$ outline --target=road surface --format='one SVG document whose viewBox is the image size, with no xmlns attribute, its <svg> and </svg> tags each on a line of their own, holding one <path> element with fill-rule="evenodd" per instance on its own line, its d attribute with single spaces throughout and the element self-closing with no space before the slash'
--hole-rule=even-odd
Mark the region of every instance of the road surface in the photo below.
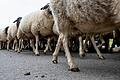
<svg viewBox="0 0 120 80">
<path fill-rule="evenodd" d="M 59 58 L 59 63 L 57 64 L 53 64 L 51 60 L 52 60 L 52 54 L 53 53 L 49 52 L 45 55 L 41 50 L 40 52 L 40 56 L 35 56 L 32 51 L 30 51 L 26 50 L 20 53 L 18 53 L 12 50 L 9 51 L 5 50 L 0 50 L 0 80 L 120 80 L 120 53 L 107 54 L 103 54 L 106 58 L 106 60 L 99 60 L 96 54 L 91 53 L 87 53 L 86 57 L 84 59 L 80 59 L 78 53 L 72 53 L 72 54 L 74 57 L 76 63 L 80 70 L 80 72 L 74 72 L 68 71 L 68 67 L 66 59 L 63 52 L 60 53 Z"/>
</svg>

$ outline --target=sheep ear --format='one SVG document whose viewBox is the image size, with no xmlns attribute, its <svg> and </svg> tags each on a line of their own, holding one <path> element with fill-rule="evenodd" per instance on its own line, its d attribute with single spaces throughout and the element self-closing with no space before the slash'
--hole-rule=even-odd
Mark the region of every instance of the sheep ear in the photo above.
<svg viewBox="0 0 120 80">
<path fill-rule="evenodd" d="M 49 3 L 48 2 L 45 6 L 40 9 L 41 10 L 47 9 L 49 7 Z"/>
<path fill-rule="evenodd" d="M 7 32 L 9 27 L 8 25 L 5 29 L 5 33 L 7 36 Z"/>
<path fill-rule="evenodd" d="M 52 15 L 52 11 L 48 8 L 48 12 L 51 16 Z"/>
<path fill-rule="evenodd" d="M 16 19 L 13 23 L 17 22 L 17 21 Z"/>
<path fill-rule="evenodd" d="M 13 23 L 20 21 L 22 18 L 23 17 L 18 17 Z"/>
</svg>

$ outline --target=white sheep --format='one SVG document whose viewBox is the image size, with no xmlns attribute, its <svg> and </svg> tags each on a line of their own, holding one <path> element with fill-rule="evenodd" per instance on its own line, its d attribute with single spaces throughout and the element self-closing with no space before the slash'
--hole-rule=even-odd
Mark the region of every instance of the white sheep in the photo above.
<svg viewBox="0 0 120 80">
<path fill-rule="evenodd" d="M 43 37 L 42 36 L 46 37 L 51 35 L 52 31 L 53 22 L 53 18 L 50 12 L 49 7 L 50 6 L 46 7 L 46 9 L 42 10 L 40 10 L 33 12 L 29 14 L 24 17 L 23 18 L 21 21 L 19 28 L 22 33 L 26 35 L 25 36 L 31 40 L 30 43 L 31 41 L 31 45 L 33 48 L 33 52 L 34 50 L 35 55 L 39 55 L 38 47 L 39 37 Z M 35 43 L 34 41 L 35 39 Z M 36 41 L 36 45 L 35 44 Z M 36 48 L 34 47 L 36 46 Z"/>
<path fill-rule="evenodd" d="M 0 29 L 0 50 L 2 47 L 2 41 L 4 44 L 7 40 L 7 32 L 9 27 L 5 27 L 7 28 Z"/>
<path fill-rule="evenodd" d="M 23 17 L 19 17 L 9 26 L 8 30 L 7 41 L 8 39 L 7 44 L 7 50 L 9 50 L 9 46 L 11 41 L 13 41 L 13 50 L 15 47 L 15 51 L 19 50 L 18 49 L 18 44 L 17 33 L 20 22 L 22 18 Z"/>
<path fill-rule="evenodd" d="M 57 44 L 57 46 L 63 44 L 63 45 L 66 55 L 68 63 L 69 66 L 71 71 L 79 71 L 79 70 L 74 62 L 74 61 L 71 55 L 70 54 L 68 47 L 68 37 L 73 33 L 77 31 L 78 31 L 81 37 L 81 33 L 84 34 L 86 34 L 90 36 L 94 47 L 96 48 L 96 45 L 94 41 L 94 35 L 98 34 L 99 33 L 109 32 L 118 27 L 119 27 L 120 23 L 120 19 L 119 6 L 119 0 L 50 0 L 51 6 L 52 11 L 56 26 L 59 31 L 60 34 L 59 37 Z M 56 46 L 55 52 L 53 54 L 53 62 L 56 63 L 57 63 L 58 53 L 59 51 Z M 72 31 L 74 29 L 76 30 L 73 32 Z M 98 53 L 100 53 L 97 48 Z"/>
<path fill-rule="evenodd" d="M 86 50 L 86 44 L 88 43 L 86 43 L 88 40 L 90 36 L 86 35 L 82 35 L 81 33 L 82 36 L 79 36 L 78 40 L 79 38 L 79 53 L 80 57 L 83 57 L 81 58 L 85 57 L 85 53 L 84 50 Z M 94 47 L 97 52 L 97 54 L 100 60 L 101 59 L 106 59 L 104 57 L 100 52 L 98 48 L 95 47 L 98 47 L 102 46 L 103 42 L 104 44 L 105 43 L 101 37 L 100 39 L 102 42 L 102 44 L 99 45 L 98 46 Z M 59 36 L 59 32 L 56 27 L 54 23 L 53 30 L 54 35 L 55 34 L 52 38 L 56 39 L 57 36 Z M 48 38 L 45 50 L 44 51 L 45 54 L 48 50 L 49 48 L 51 52 L 51 48 L 50 43 L 51 38 Z M 77 37 L 78 36 L 78 32 L 80 34 L 78 31 L 77 31 L 73 29 L 72 31 L 71 38 L 73 37 Z M 85 40 L 85 44 L 83 41 L 82 37 L 86 37 Z M 95 41 L 92 42 L 95 44 Z M 60 50 L 60 46 L 56 46 L 59 47 Z M 84 43 L 84 44 L 83 45 L 83 43 Z"/>
<path fill-rule="evenodd" d="M 28 40 L 27 36 L 25 36 L 25 35 L 21 30 L 19 27 L 17 33 L 17 38 L 19 41 L 18 45 L 19 43 L 18 47 L 18 51 L 16 52 L 20 53 L 23 48 L 24 48 L 23 43 L 24 40 Z"/>
<path fill-rule="evenodd" d="M 9 27 L 8 30 L 7 41 L 8 39 L 7 44 L 7 50 L 9 50 L 9 46 L 11 41 L 13 41 L 13 50 L 15 46 L 15 51 L 19 50 L 18 49 L 18 44 L 17 33 L 20 21 L 21 21 L 22 17 L 18 17 Z"/>
<path fill-rule="evenodd" d="M 17 42 L 17 36 L 16 38 L 17 31 L 17 27 L 15 23 L 13 23 L 9 26 L 8 30 L 7 41 L 8 39 L 7 44 L 7 50 L 9 50 L 9 46 L 11 41 L 15 41 L 13 43 L 13 50 L 15 45 L 15 51 L 17 51 L 17 44 L 16 46 Z"/>
<path fill-rule="evenodd" d="M 50 44 L 52 39 L 57 40 L 57 38 L 59 35 L 59 33 L 57 29 L 56 30 L 56 26 L 55 23 L 52 27 L 52 31 L 51 32 L 52 36 L 48 37 L 46 46 L 44 50 L 44 52 L 45 54 L 48 50 L 52 51 L 51 45 Z"/>
</svg>

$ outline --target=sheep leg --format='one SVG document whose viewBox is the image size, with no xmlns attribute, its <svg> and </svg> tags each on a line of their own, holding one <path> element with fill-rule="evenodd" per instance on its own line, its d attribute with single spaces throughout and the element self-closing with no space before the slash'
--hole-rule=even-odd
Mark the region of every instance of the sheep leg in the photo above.
<svg viewBox="0 0 120 80">
<path fill-rule="evenodd" d="M 35 55 L 39 56 L 38 46 L 39 44 L 39 35 L 37 35 L 35 36 L 36 40 L 36 43 L 35 46 L 36 44 Z"/>
<path fill-rule="evenodd" d="M 23 39 L 19 39 L 18 42 L 18 52 L 19 54 L 22 50 L 23 48 L 24 50 L 23 45 L 24 47 L 23 43 Z"/>
<path fill-rule="evenodd" d="M 5 42 L 1 43 L 4 44 L 0 47 L 2 48 L 5 48 Z"/>
<path fill-rule="evenodd" d="M 6 48 L 5 47 L 4 43 L 6 42 L 2 42 L 1 50 L 2 48 Z"/>
<path fill-rule="evenodd" d="M 21 49 L 24 49 L 25 47 L 23 43 L 24 43 L 24 40 L 20 41 L 22 42 L 21 45 Z"/>
<path fill-rule="evenodd" d="M 97 47 L 94 39 L 94 36 L 93 36 L 90 38 L 93 45 L 96 51 L 99 58 L 100 59 L 105 59 Z"/>
<path fill-rule="evenodd" d="M 83 44 L 84 50 L 86 52 L 88 52 L 87 45 L 88 40 L 89 42 L 88 36 L 86 36 L 85 41 Z"/>
<path fill-rule="evenodd" d="M 97 46 L 99 49 L 105 42 L 102 36 L 100 36 L 100 39 L 102 43 Z"/>
<path fill-rule="evenodd" d="M 45 46 L 46 47 L 44 51 L 45 54 L 48 50 L 48 43 L 49 45 L 48 40 L 49 40 L 48 38 L 47 43 Z"/>
<path fill-rule="evenodd" d="M 5 48 L 5 42 L 2 42 L 1 50 L 3 48 Z"/>
<path fill-rule="evenodd" d="M 32 47 L 34 54 L 35 52 L 34 40 L 32 38 L 30 41 L 30 46 Z"/>
<path fill-rule="evenodd" d="M 5 48 L 7 49 L 7 41 L 3 44 L 5 44 Z"/>
<path fill-rule="evenodd" d="M 83 48 L 83 43 L 82 36 L 80 36 L 79 39 L 79 46 L 80 44 L 79 49 L 79 53 L 80 57 L 84 57 L 85 55 Z"/>
<path fill-rule="evenodd" d="M 16 42 L 14 44 L 15 48 L 16 53 L 18 50 L 18 43 L 17 39 L 13 40 Z"/>
<path fill-rule="evenodd" d="M 58 56 L 59 52 L 62 42 L 62 34 L 60 34 L 57 42 L 55 50 L 53 54 L 53 57 L 52 62 L 55 64 L 59 63 L 58 62 Z"/>
<path fill-rule="evenodd" d="M 49 48 L 51 52 L 52 50 L 50 44 L 51 38 L 48 38 L 46 47 L 44 51 L 45 54 L 48 50 Z"/>
<path fill-rule="evenodd" d="M 10 40 L 8 40 L 7 45 L 7 50 L 9 51 Z"/>
<path fill-rule="evenodd" d="M 20 53 L 21 51 L 21 43 L 22 39 L 19 39 L 18 42 L 19 46 L 18 44 L 18 51 L 16 52 Z"/>
<path fill-rule="evenodd" d="M 25 50 L 28 46 L 29 49 L 29 43 L 27 45 L 26 44 L 24 48 Z"/>
<path fill-rule="evenodd" d="M 12 48 L 14 51 L 15 47 L 15 41 L 14 39 Z"/>
<path fill-rule="evenodd" d="M 2 49 L 2 42 L 0 40 L 0 49 Z"/>
<path fill-rule="evenodd" d="M 68 46 L 68 39 L 66 34 L 65 36 L 64 34 L 63 39 L 62 41 L 65 52 L 67 58 L 68 64 L 70 68 L 69 70 L 74 72 L 78 72 L 79 70 L 74 62 L 74 61 L 70 53 Z"/>
<path fill-rule="evenodd" d="M 50 44 L 51 38 L 48 43 L 49 43 L 48 46 L 49 50 L 52 51 L 52 49 Z"/>
</svg>

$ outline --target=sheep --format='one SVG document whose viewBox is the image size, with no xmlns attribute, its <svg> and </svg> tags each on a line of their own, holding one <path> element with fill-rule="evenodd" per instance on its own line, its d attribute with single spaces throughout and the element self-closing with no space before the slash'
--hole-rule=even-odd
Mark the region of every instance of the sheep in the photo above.
<svg viewBox="0 0 120 80">
<path fill-rule="evenodd" d="M 49 5 L 48 7 L 45 7 L 44 11 L 43 9 L 33 12 L 29 14 L 24 17 L 23 18 L 21 21 L 19 28 L 20 31 L 24 34 L 25 34 L 26 37 L 32 40 L 29 42 L 31 42 L 31 46 L 33 46 L 33 53 L 34 51 L 35 55 L 39 55 L 38 46 L 39 38 L 42 37 L 46 37 L 53 34 L 50 33 L 52 33 L 53 19 L 53 18 L 49 9 Z M 36 45 L 33 44 L 37 43 L 36 44 Z"/>
<path fill-rule="evenodd" d="M 62 43 L 66 54 L 66 55 L 69 67 L 71 71 L 79 71 L 79 69 L 76 65 L 74 61 L 72 56 L 70 54 L 68 47 L 68 39 L 71 35 L 72 31 L 71 30 L 75 29 L 75 31 L 73 33 L 76 31 L 78 31 L 78 35 L 79 33 L 81 37 L 82 35 L 80 34 L 85 34 L 89 35 L 92 42 L 95 48 L 96 48 L 96 45 L 94 41 L 94 35 L 98 34 L 99 33 L 103 33 L 112 31 L 114 29 L 119 27 L 120 23 L 120 17 L 119 8 L 120 10 L 119 4 L 120 6 L 119 0 L 50 0 L 51 7 L 54 19 L 57 29 L 59 32 L 60 33 L 59 38 L 57 43 L 57 47 L 59 45 L 59 47 Z M 53 63 L 57 63 L 58 55 L 59 50 L 58 50 L 56 46 L 56 48 L 53 54 L 53 60 L 52 58 Z M 97 53 L 101 53 L 98 50 L 97 48 Z"/>
<path fill-rule="evenodd" d="M 15 41 L 13 43 L 13 47 L 15 43 L 16 45 L 16 41 L 17 37 L 16 39 L 17 28 L 15 23 L 13 23 L 9 26 L 8 30 L 7 41 L 8 39 L 7 44 L 7 49 L 8 51 L 10 47 L 9 46 L 11 41 Z M 17 51 L 17 47 L 16 46 L 15 51 Z"/>
<path fill-rule="evenodd" d="M 53 40 L 57 40 L 57 39 L 59 35 L 58 31 L 57 33 L 56 25 L 54 24 L 53 23 L 51 34 L 53 35 L 51 36 L 47 39 L 47 43 L 45 48 L 44 51 L 45 54 L 48 50 L 49 48 L 51 52 L 52 50 L 51 45 L 50 45 L 52 38 Z"/>
<path fill-rule="evenodd" d="M 85 53 L 84 50 L 86 50 L 86 44 L 88 43 L 86 43 L 88 40 L 90 36 L 85 35 L 83 36 L 82 34 L 82 37 L 80 35 L 79 38 L 79 54 L 81 58 L 85 57 Z M 47 44 L 45 49 L 44 52 L 45 54 L 49 48 L 51 52 L 50 42 L 51 38 L 48 38 Z M 59 31 L 58 33 L 55 25 L 54 23 L 53 30 L 54 35 L 55 34 L 53 38 L 59 36 Z M 103 55 L 100 53 L 99 49 L 95 47 L 96 52 L 97 50 L 97 54 L 99 58 L 100 59 L 105 59 Z M 77 37 L 78 36 L 78 32 L 76 30 L 76 33 L 75 31 L 74 33 L 74 29 L 73 30 L 72 32 L 73 32 L 71 36 L 70 38 Z M 103 46 L 101 45 L 105 43 L 103 39 L 102 38 L 101 36 L 100 39 L 102 42 L 102 44 L 101 44 L 96 47 L 100 47 Z M 83 37 L 85 37 L 86 37 L 84 45 L 83 46 L 83 42 L 82 38 Z M 95 40 L 93 42 L 95 45 Z M 60 48 L 60 47 L 59 46 L 59 48 Z"/>
<path fill-rule="evenodd" d="M 2 42 L 5 43 L 6 43 L 7 39 L 7 33 L 9 26 L 5 27 L 7 28 L 0 29 L 0 50 L 2 47 Z"/>
<path fill-rule="evenodd" d="M 20 53 L 22 50 L 22 49 L 27 47 L 28 46 L 29 46 L 29 42 L 30 40 L 30 45 L 33 49 L 34 52 L 35 48 L 34 43 L 34 38 L 27 37 L 25 34 L 25 32 L 24 34 L 20 28 L 18 28 L 17 37 L 19 41 L 18 51 L 16 52 Z M 24 40 L 28 41 L 27 45 L 26 46 L 26 47 L 22 45 L 25 45 L 23 44 Z"/>
<path fill-rule="evenodd" d="M 18 17 L 13 23 L 17 22 L 16 23 L 17 29 L 16 37 L 17 41 L 17 48 L 18 46 L 17 51 L 19 54 L 23 48 L 24 48 L 23 43 L 24 40 L 28 40 L 27 36 L 25 36 L 25 35 L 21 30 L 19 27 L 20 23 L 21 23 L 22 17 Z"/>
<path fill-rule="evenodd" d="M 85 57 L 85 52 L 84 51 L 88 52 L 87 51 L 86 47 L 87 43 L 88 39 L 89 40 L 92 42 L 93 46 L 95 49 L 97 53 L 98 58 L 104 60 L 102 59 L 106 59 L 105 58 L 101 53 L 98 48 L 100 48 L 105 42 L 103 38 L 102 38 L 100 34 L 99 37 L 99 38 L 102 43 L 96 46 L 95 40 L 93 40 L 91 40 L 91 36 L 87 36 L 86 34 L 85 42 L 83 42 L 83 39 L 80 35 L 79 40 L 79 46 L 80 44 L 79 50 L 79 54 L 81 58 Z M 95 39 L 93 38 L 97 36 L 95 36 L 92 38 Z"/>
<path fill-rule="evenodd" d="M 22 50 L 23 47 L 24 49 L 23 44 L 24 39 L 25 40 L 29 41 L 29 37 L 26 36 L 22 31 L 20 25 L 18 28 L 17 34 L 17 38 L 19 43 L 18 44 L 18 51 L 16 52 L 20 53 Z M 33 45 L 32 47 L 34 47 Z M 31 41 L 31 40 L 30 39 L 30 41 Z"/>
<path fill-rule="evenodd" d="M 52 49 L 50 45 L 51 38 L 48 38 L 47 41 L 47 45 L 46 43 L 44 51 L 45 55 L 46 53 L 50 48 L 50 51 L 52 51 Z"/>
<path fill-rule="evenodd" d="M 18 17 L 9 27 L 8 30 L 7 41 L 8 39 L 7 44 L 7 50 L 9 50 L 9 46 L 11 41 L 15 41 L 13 43 L 13 50 L 15 46 L 15 51 L 19 50 L 18 49 L 18 44 L 17 33 L 20 21 L 21 21 L 22 17 Z M 19 22 L 19 23 L 18 24 L 18 22 Z"/>
</svg>

